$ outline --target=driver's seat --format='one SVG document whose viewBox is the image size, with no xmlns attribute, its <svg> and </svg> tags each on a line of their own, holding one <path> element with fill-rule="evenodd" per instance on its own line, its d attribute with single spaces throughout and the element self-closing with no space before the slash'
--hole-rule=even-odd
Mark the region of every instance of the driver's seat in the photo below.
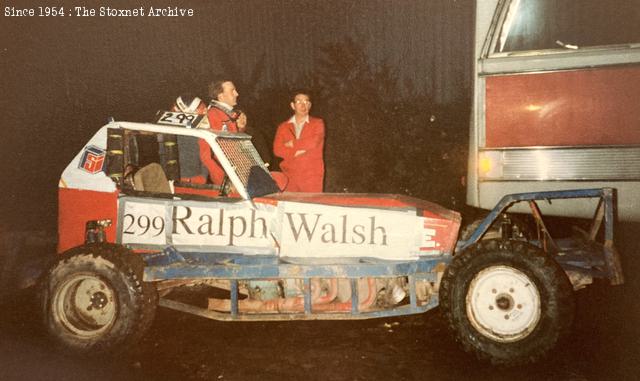
<svg viewBox="0 0 640 381">
<path fill-rule="evenodd" d="M 150 163 L 137 171 L 133 178 L 134 189 L 138 191 L 142 191 L 154 193 L 172 193 L 170 186 L 165 173 L 161 165 L 157 163 Z"/>
</svg>

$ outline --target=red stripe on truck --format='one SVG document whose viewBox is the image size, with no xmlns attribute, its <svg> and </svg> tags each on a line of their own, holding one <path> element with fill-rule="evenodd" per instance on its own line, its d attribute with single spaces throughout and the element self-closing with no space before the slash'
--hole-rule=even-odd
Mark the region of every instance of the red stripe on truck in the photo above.
<svg viewBox="0 0 640 381">
<path fill-rule="evenodd" d="M 640 66 L 626 66 L 553 72 L 495 76 L 486 77 L 486 147 L 565 146 L 598 145 L 623 145 L 640 144 Z"/>
</svg>

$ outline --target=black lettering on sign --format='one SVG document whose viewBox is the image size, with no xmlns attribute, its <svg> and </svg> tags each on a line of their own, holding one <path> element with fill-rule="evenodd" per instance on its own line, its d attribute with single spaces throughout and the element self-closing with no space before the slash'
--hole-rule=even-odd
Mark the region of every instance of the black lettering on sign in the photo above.
<svg viewBox="0 0 640 381">
<path fill-rule="evenodd" d="M 246 227 L 247 228 L 245 219 L 241 216 L 231 216 L 230 218 L 229 216 L 230 229 L 230 233 L 229 242 L 228 246 L 234 246 L 233 243 L 234 238 L 240 237 L 244 235 L 246 231 Z M 236 234 L 236 221 L 239 220 L 242 225 L 242 231 Z"/>
<path fill-rule="evenodd" d="M 164 222 L 165 224 L 164 218 L 160 216 L 157 216 L 153 218 L 152 223 L 153 228 L 157 230 L 157 234 L 154 235 L 154 238 L 155 237 L 161 234 L 164 230 Z"/>
<path fill-rule="evenodd" d="M 199 217 L 199 221 L 203 223 L 198 227 L 198 233 L 201 235 L 214 235 L 213 228 L 213 220 L 212 216 L 207 214 L 204 214 Z"/>
<path fill-rule="evenodd" d="M 368 226 L 360 224 L 353 224 L 348 215 L 340 215 L 337 223 L 329 222 L 322 223 L 324 218 L 323 214 L 315 214 L 315 221 L 307 217 L 306 213 L 285 213 L 288 220 L 288 225 L 295 241 L 298 242 L 305 237 L 307 242 L 311 243 L 314 238 L 316 230 L 319 226 L 318 240 L 322 243 L 358 244 L 359 245 L 363 244 L 388 246 L 387 239 L 387 233 L 385 227 L 377 225 L 376 216 L 369 217 L 370 222 Z M 293 218 L 294 214 L 300 218 Z"/>
<path fill-rule="evenodd" d="M 154 237 L 158 236 L 164 232 L 164 219 L 160 216 L 156 216 L 152 219 L 148 216 L 143 214 L 136 217 L 132 214 L 128 213 L 123 216 L 123 226 L 124 224 L 123 234 L 126 234 L 142 236 L 146 234 L 153 229 Z"/>
<path fill-rule="evenodd" d="M 366 238 L 364 233 L 365 229 L 366 228 L 362 225 L 354 225 L 353 228 L 353 234 L 357 236 L 357 240 L 356 241 L 356 237 L 352 237 L 351 242 L 355 244 L 362 244 L 365 242 Z"/>
<path fill-rule="evenodd" d="M 301 222 L 296 229 L 296 227 L 293 221 L 292 214 L 294 213 L 286 213 L 292 233 L 296 242 L 298 242 L 300 236 L 303 228 L 307 236 L 307 240 L 309 243 L 312 239 L 319 220 L 321 216 L 320 214 L 315 214 L 316 218 L 312 229 L 310 229 L 306 219 L 306 213 L 296 213 L 300 216 Z"/>
<path fill-rule="evenodd" d="M 321 238 L 322 242 L 327 243 L 331 242 L 332 243 L 336 243 L 335 230 L 335 226 L 334 225 L 329 223 L 325 223 L 322 227 L 323 233 Z"/>
<path fill-rule="evenodd" d="M 375 244 L 375 235 L 376 231 L 380 232 L 382 236 L 382 245 L 385 246 L 387 245 L 387 239 L 386 230 L 381 226 L 376 226 L 375 216 L 371 216 L 373 217 L 369 217 L 371 221 L 371 235 L 370 244 Z"/>
<path fill-rule="evenodd" d="M 264 218 L 260 217 L 256 218 L 256 211 L 252 208 L 251 215 L 251 229 L 250 236 L 251 238 L 255 238 L 255 226 L 257 222 L 261 222 L 262 228 L 262 232 L 260 236 L 260 238 L 266 238 L 267 236 L 267 226 L 266 221 Z"/>
<path fill-rule="evenodd" d="M 171 118 L 173 115 L 172 113 L 168 112 L 159 120 L 162 121 L 171 123 L 172 122 Z"/>
<path fill-rule="evenodd" d="M 131 214 L 125 214 L 123 218 L 123 225 L 127 226 L 125 228 L 123 231 L 123 234 L 133 234 L 136 232 L 133 230 L 131 230 L 134 224 L 135 220 L 134 216 Z M 130 218 L 130 221 L 128 226 L 125 225 L 127 225 L 127 218 Z"/>
<path fill-rule="evenodd" d="M 143 231 L 137 235 L 143 235 L 147 233 L 148 232 L 151 225 L 151 222 L 148 216 L 144 215 L 140 215 L 137 220 L 137 223 L 140 228 L 144 230 Z"/>
<path fill-rule="evenodd" d="M 187 234 L 194 234 L 189 227 L 185 220 L 189 219 L 192 214 L 191 208 L 184 206 L 174 206 L 172 215 L 173 225 L 173 229 L 172 234 L 178 234 L 178 222 L 180 223 Z M 184 209 L 186 212 L 183 217 L 178 217 L 178 208 Z"/>
</svg>

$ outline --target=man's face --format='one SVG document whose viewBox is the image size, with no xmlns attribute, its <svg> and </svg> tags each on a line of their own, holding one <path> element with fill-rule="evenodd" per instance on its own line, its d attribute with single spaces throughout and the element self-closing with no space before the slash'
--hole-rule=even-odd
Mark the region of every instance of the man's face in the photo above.
<svg viewBox="0 0 640 381">
<path fill-rule="evenodd" d="M 234 84 L 229 81 L 223 83 L 222 87 L 223 89 L 222 93 L 218 95 L 218 101 L 225 103 L 232 107 L 237 104 L 237 99 L 239 95 L 236 89 Z"/>
<path fill-rule="evenodd" d="M 291 102 L 291 107 L 295 112 L 296 115 L 300 116 L 304 116 L 308 115 L 311 108 L 311 103 L 308 95 L 302 94 L 297 94 L 295 97 L 293 102 Z"/>
</svg>

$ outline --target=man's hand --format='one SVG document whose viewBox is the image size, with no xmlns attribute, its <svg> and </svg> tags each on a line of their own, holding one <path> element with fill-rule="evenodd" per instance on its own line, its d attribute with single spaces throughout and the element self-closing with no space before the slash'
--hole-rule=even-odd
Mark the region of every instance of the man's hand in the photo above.
<svg viewBox="0 0 640 381">
<path fill-rule="evenodd" d="M 297 157 L 304 154 L 305 152 L 306 154 L 306 150 L 297 150 L 295 154 L 294 153 L 294 157 Z"/>
<path fill-rule="evenodd" d="M 293 148 L 293 140 L 290 140 L 284 143 L 284 145 L 285 147 L 289 148 Z"/>
<path fill-rule="evenodd" d="M 237 120 L 236 121 L 237 126 L 239 131 L 243 133 L 246 128 L 247 122 L 247 117 L 245 113 L 241 113 Z"/>
</svg>

